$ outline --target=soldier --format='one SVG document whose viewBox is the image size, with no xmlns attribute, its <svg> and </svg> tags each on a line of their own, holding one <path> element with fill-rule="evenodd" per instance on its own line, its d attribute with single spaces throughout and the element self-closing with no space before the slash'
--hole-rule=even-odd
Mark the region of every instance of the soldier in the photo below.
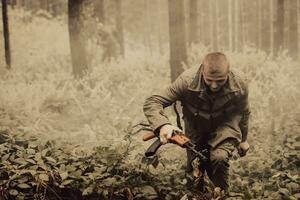
<svg viewBox="0 0 300 200">
<path fill-rule="evenodd" d="M 214 52 L 206 55 L 200 67 L 191 68 L 182 73 L 170 86 L 146 99 L 144 106 L 144 112 L 155 133 L 159 135 L 161 141 L 164 145 L 171 136 L 174 130 L 181 131 L 178 127 L 172 125 L 165 114 L 163 110 L 177 101 L 181 101 L 184 123 L 184 132 L 197 146 L 198 150 L 205 149 L 209 149 L 209 161 L 205 168 L 209 177 L 215 186 L 227 191 L 228 183 L 229 159 L 234 149 L 238 147 L 240 155 L 244 156 L 249 149 L 249 145 L 247 141 L 248 129 L 248 121 L 250 112 L 248 102 L 248 88 L 246 82 L 238 75 L 230 70 L 230 66 L 225 54 L 218 52 Z M 187 172 L 193 172 L 192 162 L 194 158 L 192 152 L 187 151 Z"/>
</svg>

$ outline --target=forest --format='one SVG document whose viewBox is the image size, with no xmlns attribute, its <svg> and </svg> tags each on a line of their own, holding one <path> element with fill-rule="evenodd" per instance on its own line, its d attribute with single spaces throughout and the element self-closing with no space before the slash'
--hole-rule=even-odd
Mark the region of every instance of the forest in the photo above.
<svg viewBox="0 0 300 200">
<path fill-rule="evenodd" d="M 96 199 L 123 200 L 144 199 L 191 200 L 222 199 L 221 194 L 217 194 L 211 181 L 206 177 L 206 193 L 191 190 L 185 173 L 186 150 L 174 144 L 163 145 L 154 156 L 149 158 L 144 155 L 153 140 L 145 142 L 141 139 L 149 128 L 143 110 L 144 100 L 154 92 L 166 87 L 178 77 L 183 71 L 201 64 L 205 55 L 210 52 L 223 52 L 229 59 L 231 68 L 242 72 L 248 80 L 251 111 L 248 141 L 251 148 L 245 157 L 233 156 L 230 162 L 230 188 L 226 199 L 246 199 L 295 200 L 300 199 L 300 105 L 298 101 L 300 97 L 300 0 L 110 0 L 1 0 L 0 55 L 0 200 L 14 199 L 61 200 L 89 200 Z M 165 109 L 169 118 L 176 126 L 176 115 L 172 107 Z"/>
</svg>

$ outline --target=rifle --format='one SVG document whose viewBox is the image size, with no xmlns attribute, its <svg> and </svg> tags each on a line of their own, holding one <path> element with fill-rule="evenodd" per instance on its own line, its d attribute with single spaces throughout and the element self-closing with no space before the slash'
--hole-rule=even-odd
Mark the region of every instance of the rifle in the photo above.
<svg viewBox="0 0 300 200">
<path fill-rule="evenodd" d="M 169 142 L 180 146 L 180 147 L 185 148 L 193 152 L 197 158 L 198 157 L 201 160 L 205 162 L 209 159 L 204 155 L 203 154 L 204 152 L 208 150 L 204 150 L 200 151 L 196 150 L 196 145 L 190 141 L 190 139 L 185 135 L 181 132 L 175 131 L 173 131 L 172 136 L 169 140 Z M 159 138 L 154 142 L 152 143 L 145 153 L 145 156 L 148 157 L 153 156 L 156 152 L 161 146 L 162 144 Z M 143 137 L 143 141 L 147 141 L 156 137 L 159 137 L 152 132 L 148 132 L 150 133 L 146 133 Z"/>
</svg>

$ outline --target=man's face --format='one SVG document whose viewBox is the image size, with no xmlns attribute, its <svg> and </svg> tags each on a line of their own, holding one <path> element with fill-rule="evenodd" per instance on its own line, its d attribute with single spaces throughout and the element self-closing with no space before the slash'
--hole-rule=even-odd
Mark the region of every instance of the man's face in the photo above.
<svg viewBox="0 0 300 200">
<path fill-rule="evenodd" d="M 222 65 L 217 67 L 211 66 L 206 66 L 204 65 L 203 71 L 203 75 L 204 81 L 206 85 L 212 93 L 216 93 L 221 90 L 221 89 L 225 84 L 228 78 L 228 68 L 226 65 Z"/>
</svg>

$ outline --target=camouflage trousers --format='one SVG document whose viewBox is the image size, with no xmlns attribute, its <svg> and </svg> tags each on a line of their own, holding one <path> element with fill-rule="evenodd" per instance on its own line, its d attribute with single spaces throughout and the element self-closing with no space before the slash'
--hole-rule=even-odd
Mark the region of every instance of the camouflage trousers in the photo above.
<svg viewBox="0 0 300 200">
<path fill-rule="evenodd" d="M 201 163 L 201 169 L 200 169 L 203 173 L 205 170 L 207 174 L 210 179 L 216 187 L 219 187 L 224 190 L 227 191 L 229 186 L 228 180 L 229 172 L 229 159 L 232 155 L 232 154 L 238 143 L 239 142 L 235 139 L 228 139 L 219 144 L 216 148 L 212 149 L 209 149 L 209 147 L 205 145 L 205 146 L 209 151 L 207 155 L 209 157 L 209 161 L 206 163 Z M 187 150 L 187 173 L 191 173 L 193 170 L 192 162 L 195 158 L 195 157 L 192 152 L 191 152 Z M 203 145 L 198 149 L 203 149 Z"/>
</svg>

